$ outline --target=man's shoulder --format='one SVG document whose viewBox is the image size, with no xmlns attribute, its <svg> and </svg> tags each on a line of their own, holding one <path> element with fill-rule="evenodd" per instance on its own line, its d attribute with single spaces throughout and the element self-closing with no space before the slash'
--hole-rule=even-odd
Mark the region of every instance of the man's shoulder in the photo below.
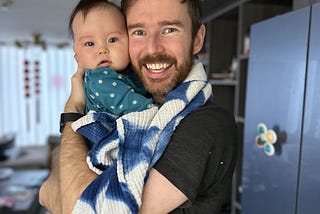
<svg viewBox="0 0 320 214">
<path fill-rule="evenodd" d="M 217 122 L 225 124 L 235 124 L 234 116 L 228 111 L 224 108 L 217 105 L 211 100 L 209 100 L 206 104 L 190 113 L 186 118 L 189 120 L 193 121 L 212 122 Z"/>
<path fill-rule="evenodd" d="M 230 139 L 230 145 L 233 144 L 235 138 L 237 134 L 237 128 L 235 120 L 233 115 L 222 107 L 218 106 L 213 102 L 209 101 L 203 106 L 197 109 L 192 112 L 181 121 L 177 128 L 176 134 L 177 133 L 184 135 L 182 136 L 193 137 L 201 136 L 201 138 L 197 138 L 196 141 L 203 140 L 204 144 L 218 144 L 222 143 L 223 144 L 226 138 Z"/>
</svg>

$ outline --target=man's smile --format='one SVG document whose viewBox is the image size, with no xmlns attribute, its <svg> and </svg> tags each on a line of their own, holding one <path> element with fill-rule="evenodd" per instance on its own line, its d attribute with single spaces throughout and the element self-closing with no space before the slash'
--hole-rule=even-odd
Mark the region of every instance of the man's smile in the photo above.
<svg viewBox="0 0 320 214">
<path fill-rule="evenodd" d="M 150 72 L 157 73 L 163 72 L 163 71 L 168 68 L 173 64 L 165 63 L 151 63 L 153 64 L 149 63 L 151 64 L 145 64 L 145 66 Z"/>
</svg>

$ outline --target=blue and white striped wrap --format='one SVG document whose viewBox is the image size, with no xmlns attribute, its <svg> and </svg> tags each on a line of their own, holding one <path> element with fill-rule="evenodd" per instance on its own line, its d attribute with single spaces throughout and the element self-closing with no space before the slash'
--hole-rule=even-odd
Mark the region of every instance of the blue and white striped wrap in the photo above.
<svg viewBox="0 0 320 214">
<path fill-rule="evenodd" d="M 118 118 L 106 113 L 96 112 L 90 112 L 72 124 L 73 129 L 77 131 L 94 143 L 94 146 L 88 154 L 87 161 L 90 168 L 99 175 L 86 189 L 78 200 L 73 210 L 73 214 L 83 213 L 87 214 L 94 213 L 114 213 L 118 214 L 137 213 L 141 204 L 141 199 L 143 187 L 148 175 L 149 170 L 161 156 L 170 140 L 172 134 L 176 127 L 182 119 L 192 111 L 203 105 L 206 101 L 212 97 L 212 92 L 211 85 L 208 83 L 205 71 L 201 63 L 196 63 L 189 74 L 185 81 L 172 91 L 168 95 L 164 104 L 159 107 L 155 107 L 139 112 L 133 112 L 122 116 Z"/>
</svg>

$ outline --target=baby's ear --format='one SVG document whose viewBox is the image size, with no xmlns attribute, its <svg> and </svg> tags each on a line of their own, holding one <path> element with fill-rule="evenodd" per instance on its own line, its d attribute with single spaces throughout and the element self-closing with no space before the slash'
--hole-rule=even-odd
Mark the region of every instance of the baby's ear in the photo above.
<svg viewBox="0 0 320 214">
<path fill-rule="evenodd" d="M 78 64 L 78 57 L 76 53 L 74 54 L 74 58 Z"/>
</svg>

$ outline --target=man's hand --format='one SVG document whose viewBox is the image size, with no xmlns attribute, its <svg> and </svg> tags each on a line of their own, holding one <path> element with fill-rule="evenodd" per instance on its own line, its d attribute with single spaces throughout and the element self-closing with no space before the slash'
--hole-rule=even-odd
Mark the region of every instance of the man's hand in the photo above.
<svg viewBox="0 0 320 214">
<path fill-rule="evenodd" d="M 86 103 L 85 96 L 84 88 L 83 83 L 84 72 L 84 68 L 80 67 L 79 66 L 77 70 L 74 74 L 71 79 L 71 93 L 69 98 L 65 106 L 65 112 L 75 112 L 83 114 L 84 112 Z"/>
</svg>

